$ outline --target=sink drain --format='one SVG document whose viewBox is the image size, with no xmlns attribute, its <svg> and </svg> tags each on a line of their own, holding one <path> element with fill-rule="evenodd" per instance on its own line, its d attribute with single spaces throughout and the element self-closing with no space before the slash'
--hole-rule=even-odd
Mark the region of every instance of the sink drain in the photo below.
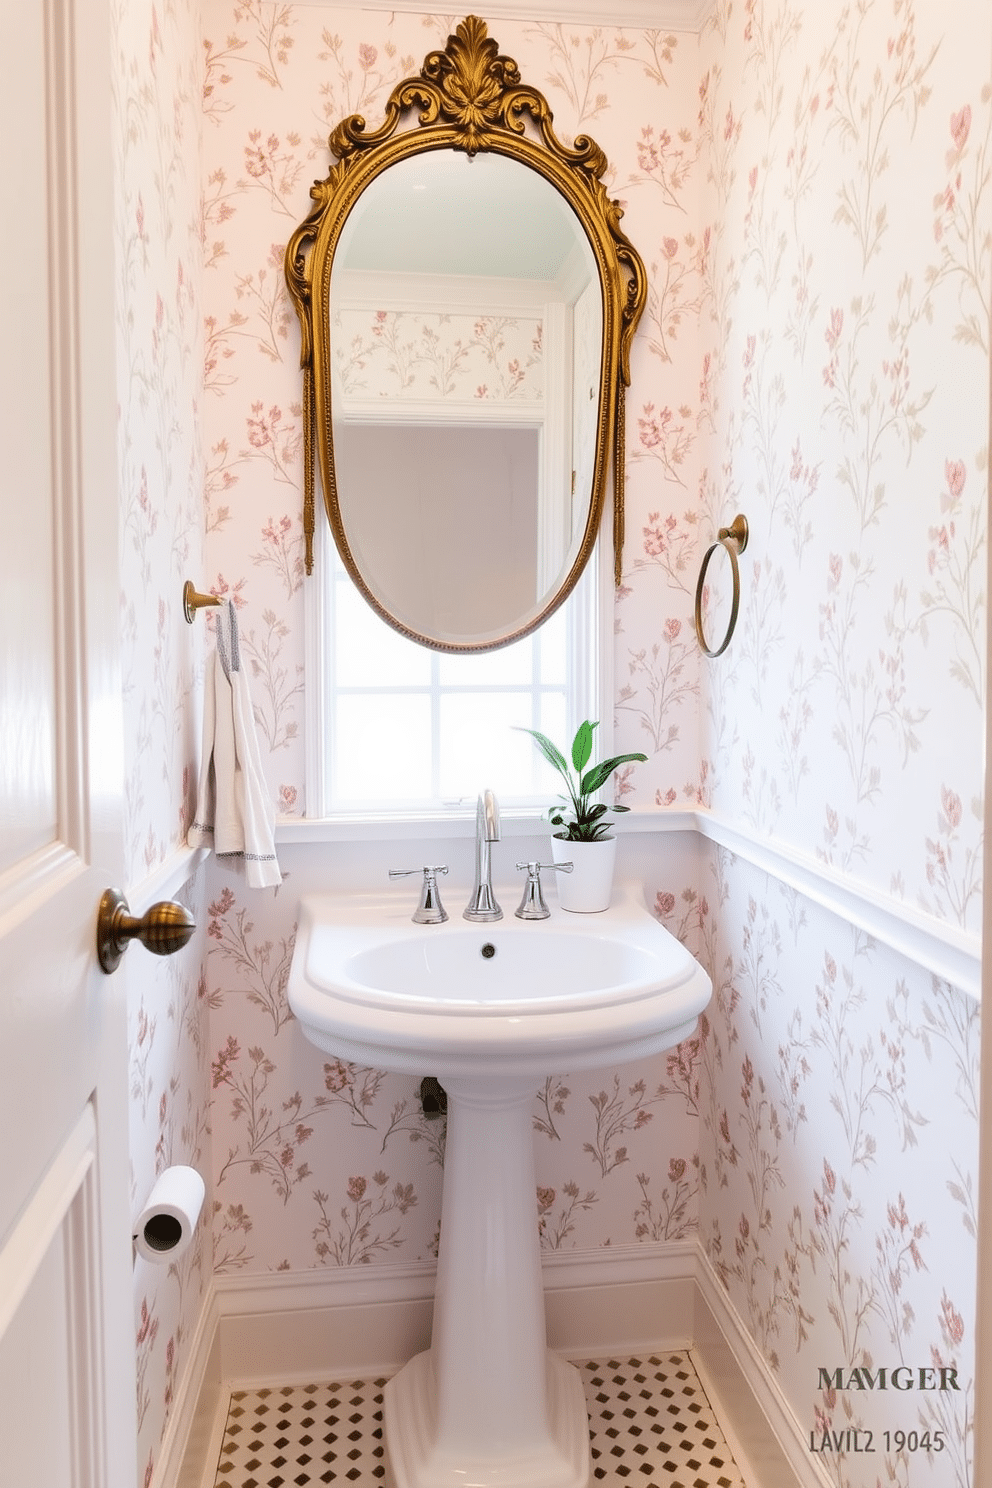
<svg viewBox="0 0 992 1488">
<path fill-rule="evenodd" d="M 496 947 L 490 942 L 486 942 L 481 949 L 481 955 L 486 959 L 492 959 L 496 954 Z"/>
</svg>

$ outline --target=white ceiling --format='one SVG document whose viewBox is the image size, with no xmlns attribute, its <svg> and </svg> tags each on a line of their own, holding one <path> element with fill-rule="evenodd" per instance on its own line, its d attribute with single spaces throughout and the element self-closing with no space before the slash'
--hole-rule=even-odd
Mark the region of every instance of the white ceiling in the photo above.
<svg viewBox="0 0 992 1488">
<path fill-rule="evenodd" d="M 488 22 L 503 18 L 549 21 L 559 21 L 697 32 L 716 0 L 494 0 L 484 5 L 468 7 L 458 15 L 475 13 Z M 429 0 L 295 0 L 296 4 L 318 5 L 327 8 L 379 10 L 424 13 L 429 11 Z"/>
<path fill-rule="evenodd" d="M 486 152 L 471 158 L 461 151 L 443 150 L 400 160 L 370 183 L 350 214 L 338 249 L 345 267 L 358 270 L 556 281 L 585 240 L 571 209 L 552 185 L 536 172 L 507 157 Z M 596 268 L 590 254 L 590 273 Z"/>
</svg>

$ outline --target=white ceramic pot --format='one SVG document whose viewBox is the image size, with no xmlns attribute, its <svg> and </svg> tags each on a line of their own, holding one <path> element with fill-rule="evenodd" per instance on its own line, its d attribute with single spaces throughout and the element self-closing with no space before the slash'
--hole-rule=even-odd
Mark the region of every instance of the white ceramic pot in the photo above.
<svg viewBox="0 0 992 1488">
<path fill-rule="evenodd" d="M 556 863 L 572 862 L 573 868 L 571 873 L 560 872 L 555 874 L 559 904 L 563 910 L 581 913 L 598 913 L 609 908 L 611 900 L 617 841 L 615 837 L 589 842 L 573 842 L 557 836 L 552 836 L 552 860 Z"/>
</svg>

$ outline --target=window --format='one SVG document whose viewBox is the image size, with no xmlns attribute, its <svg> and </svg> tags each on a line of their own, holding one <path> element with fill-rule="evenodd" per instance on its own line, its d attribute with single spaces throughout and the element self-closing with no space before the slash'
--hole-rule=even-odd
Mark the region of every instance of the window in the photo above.
<svg viewBox="0 0 992 1488">
<path fill-rule="evenodd" d="M 596 555 L 590 562 L 576 590 L 544 626 L 519 642 L 490 653 L 453 654 L 430 651 L 401 636 L 375 614 L 351 583 L 324 524 L 320 524 L 320 551 L 309 594 L 307 677 L 317 676 L 323 685 L 309 688 L 308 813 L 313 816 L 395 813 L 441 814 L 472 806 L 481 788 L 493 786 L 503 808 L 547 807 L 561 784 L 527 735 L 514 731 L 514 725 L 539 729 L 564 747 L 583 718 L 597 716 L 598 591 Z"/>
</svg>

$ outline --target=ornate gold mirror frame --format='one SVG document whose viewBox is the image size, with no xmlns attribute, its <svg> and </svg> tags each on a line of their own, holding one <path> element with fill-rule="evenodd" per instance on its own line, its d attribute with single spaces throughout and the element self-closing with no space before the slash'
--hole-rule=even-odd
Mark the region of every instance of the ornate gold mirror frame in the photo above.
<svg viewBox="0 0 992 1488">
<path fill-rule="evenodd" d="M 570 205 L 586 235 L 598 268 L 602 298 L 602 353 L 594 467 L 588 515 L 577 557 L 560 587 L 526 626 L 485 646 L 503 645 L 534 629 L 558 607 L 574 587 L 593 550 L 602 514 L 606 481 L 612 454 L 614 574 L 619 585 L 624 523 L 624 394 L 630 380 L 630 345 L 646 299 L 646 276 L 641 258 L 620 229 L 621 206 L 608 198 L 602 179 L 608 165 L 605 153 L 589 136 L 579 135 L 570 149 L 555 135 L 549 103 L 538 90 L 521 82 L 517 63 L 499 52 L 482 19 L 468 15 L 442 49 L 429 53 L 419 76 L 407 78 L 392 90 L 381 127 L 368 133 L 362 115 L 346 117 L 329 136 L 329 149 L 336 160 L 325 179 L 315 182 L 310 192 L 314 205 L 287 243 L 285 277 L 300 320 L 303 385 L 305 566 L 308 575 L 313 569 L 315 443 L 330 528 L 349 574 L 373 608 L 400 631 L 436 647 L 437 641 L 418 635 L 387 612 L 370 589 L 349 548 L 338 499 L 332 431 L 330 293 L 335 250 L 347 217 L 366 188 L 392 165 L 411 156 L 440 149 L 498 153 L 525 164 L 549 182 Z M 438 648 L 452 651 L 484 649 L 475 645 L 442 642 Z"/>
</svg>

